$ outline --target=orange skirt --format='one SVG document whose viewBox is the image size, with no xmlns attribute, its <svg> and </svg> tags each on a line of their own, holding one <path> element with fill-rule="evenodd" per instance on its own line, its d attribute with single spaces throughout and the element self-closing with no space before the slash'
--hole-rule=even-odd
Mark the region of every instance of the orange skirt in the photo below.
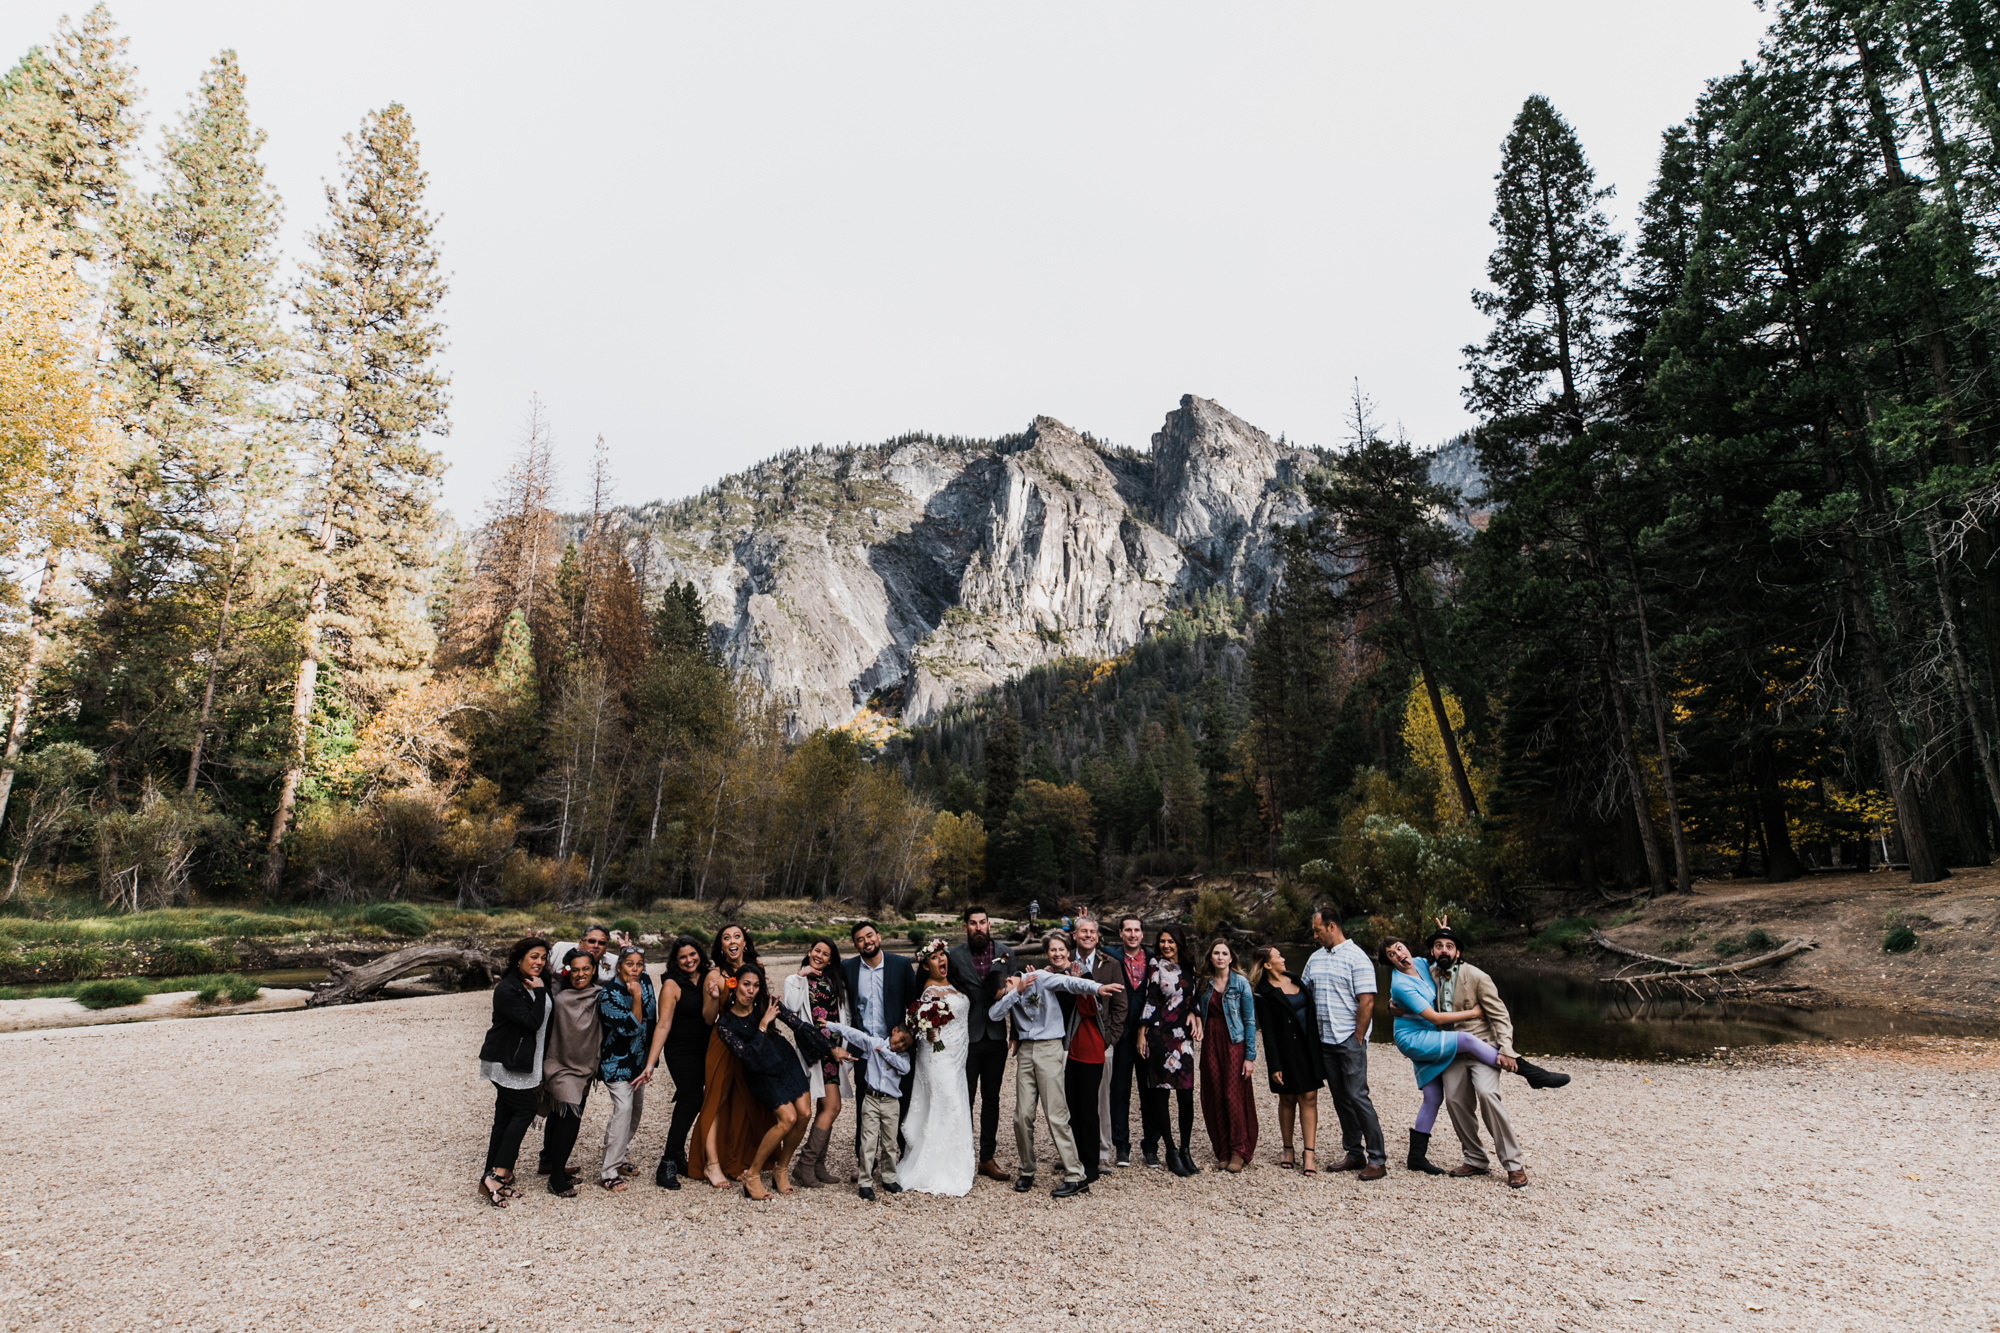
<svg viewBox="0 0 2000 1333">
<path fill-rule="evenodd" d="M 750 1169 L 763 1136 L 777 1123 L 775 1115 L 758 1104 L 743 1079 L 741 1065 L 718 1035 L 712 1033 L 705 1060 L 705 1088 L 702 1108 L 695 1123 L 688 1152 L 690 1174 L 705 1172 L 708 1163 L 707 1136 L 711 1126 L 715 1126 L 719 1165 L 726 1176 L 735 1180 Z"/>
</svg>

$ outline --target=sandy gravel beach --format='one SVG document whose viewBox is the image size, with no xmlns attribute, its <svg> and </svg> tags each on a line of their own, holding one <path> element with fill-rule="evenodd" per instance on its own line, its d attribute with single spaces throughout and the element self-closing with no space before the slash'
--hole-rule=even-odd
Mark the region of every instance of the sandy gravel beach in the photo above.
<svg viewBox="0 0 2000 1333">
<path fill-rule="evenodd" d="M 0 1319 L 7 1329 L 571 1329 L 601 1326 L 693 1330 L 970 1328 L 1021 1322 L 1056 1328 L 1484 1329 L 2000 1329 L 2000 1090 L 1993 1043 L 1926 1056 L 1794 1051 L 1737 1068 L 1570 1062 L 1572 1088 L 1539 1094 L 1508 1084 L 1534 1184 L 1520 1193 L 1488 1179 L 1302 1177 L 1273 1167 L 1278 1141 L 1268 1097 L 1259 1164 L 1238 1177 L 1115 1170 L 1087 1198 L 1060 1203 L 983 1180 L 965 1200 L 905 1196 L 865 1206 L 845 1190 L 820 1190 L 761 1205 L 699 1185 L 554 1199 L 536 1190 L 505 1212 L 480 1205 L 473 1192 L 493 1099 L 473 1069 L 489 999 L 478 994 L 365 1006 L 0 1036 L 0 1098 L 9 1132 L 0 1153 Z M 1378 1045 L 1371 1078 L 1395 1148 L 1417 1100 L 1404 1061 Z M 664 1096 L 649 1107 L 639 1155 L 651 1167 L 667 1122 Z M 602 1097 L 594 1098 L 578 1157 L 595 1164 Z M 1435 1157 L 1456 1160 L 1443 1125 Z"/>
</svg>

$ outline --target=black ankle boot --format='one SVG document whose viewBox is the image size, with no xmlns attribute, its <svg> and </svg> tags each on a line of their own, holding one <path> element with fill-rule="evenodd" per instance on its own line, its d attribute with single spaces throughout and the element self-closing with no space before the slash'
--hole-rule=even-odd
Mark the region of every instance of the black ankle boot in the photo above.
<svg viewBox="0 0 2000 1333">
<path fill-rule="evenodd" d="M 1200 1173 L 1201 1169 L 1194 1163 L 1186 1146 L 1182 1146 L 1178 1151 L 1183 1170 L 1183 1174 L 1190 1177 Z"/>
<path fill-rule="evenodd" d="M 1427 1156 L 1428 1146 L 1431 1136 L 1429 1132 L 1420 1132 L 1413 1129 L 1409 1131 L 1410 1144 L 1406 1163 L 1407 1169 L 1431 1175 L 1444 1175 L 1443 1170 L 1430 1163 Z"/>
<path fill-rule="evenodd" d="M 656 1170 L 656 1186 L 671 1190 L 678 1190 L 680 1186 L 677 1163 L 670 1159 L 663 1158 Z"/>
<path fill-rule="evenodd" d="M 1531 1088 L 1536 1089 L 1564 1087 L 1572 1080 L 1570 1075 L 1544 1069 L 1531 1063 L 1525 1059 L 1516 1058 L 1517 1071 L 1528 1083 Z"/>
</svg>

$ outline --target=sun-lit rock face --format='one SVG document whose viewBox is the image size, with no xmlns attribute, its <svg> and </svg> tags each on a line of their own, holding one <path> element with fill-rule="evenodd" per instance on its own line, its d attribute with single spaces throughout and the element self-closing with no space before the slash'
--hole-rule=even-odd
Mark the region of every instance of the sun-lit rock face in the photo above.
<svg viewBox="0 0 2000 1333">
<path fill-rule="evenodd" d="M 997 441 L 911 439 L 865 448 L 795 452 L 755 467 L 695 499 L 634 512 L 636 554 L 650 582 L 691 579 L 708 604 L 712 633 L 729 661 L 784 702 L 794 732 L 846 722 L 867 705 L 921 723 L 947 704 L 1061 656 L 1110 656 L 1136 643 L 1179 602 L 1217 588 L 1261 608 L 1276 585 L 1280 563 L 1273 532 L 1306 512 L 1298 484 L 1312 456 L 1279 444 L 1211 401 L 1187 396 L 1154 437 L 1151 454 L 1105 447 L 1048 417 L 1037 418 L 1022 435 Z"/>
</svg>

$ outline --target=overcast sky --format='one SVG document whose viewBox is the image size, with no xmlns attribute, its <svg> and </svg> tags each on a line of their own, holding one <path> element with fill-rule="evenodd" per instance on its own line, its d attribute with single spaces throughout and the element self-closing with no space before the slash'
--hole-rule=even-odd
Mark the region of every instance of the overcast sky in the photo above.
<svg viewBox="0 0 2000 1333">
<path fill-rule="evenodd" d="M 574 493 L 596 433 L 608 440 L 624 500 L 675 497 L 791 445 L 873 441 L 910 429 L 983 436 L 1021 429 L 1037 413 L 1142 448 L 1183 392 L 1211 397 L 1274 435 L 1331 445 L 1352 378 L 1421 443 L 1462 428 L 1460 348 L 1483 333 L 1466 293 L 1483 282 L 1498 147 L 1524 96 L 1544 92 L 1577 128 L 1624 220 L 1648 188 L 1661 129 L 1687 115 L 1704 82 L 1751 56 L 1764 21 L 1750 0 L 1461 0 L 1425 3 L 1133 3 L 560 5 L 346 0 L 334 6 L 215 0 L 114 0 L 147 93 L 149 152 L 217 49 L 239 51 L 293 255 L 319 216 L 342 138 L 368 110 L 400 99 L 415 116 L 451 279 L 449 366 L 454 382 L 446 503 L 473 517 L 514 451 L 530 392 L 544 396 Z M 9 62 L 84 0 L 0 3 L 0 50 Z"/>
</svg>

